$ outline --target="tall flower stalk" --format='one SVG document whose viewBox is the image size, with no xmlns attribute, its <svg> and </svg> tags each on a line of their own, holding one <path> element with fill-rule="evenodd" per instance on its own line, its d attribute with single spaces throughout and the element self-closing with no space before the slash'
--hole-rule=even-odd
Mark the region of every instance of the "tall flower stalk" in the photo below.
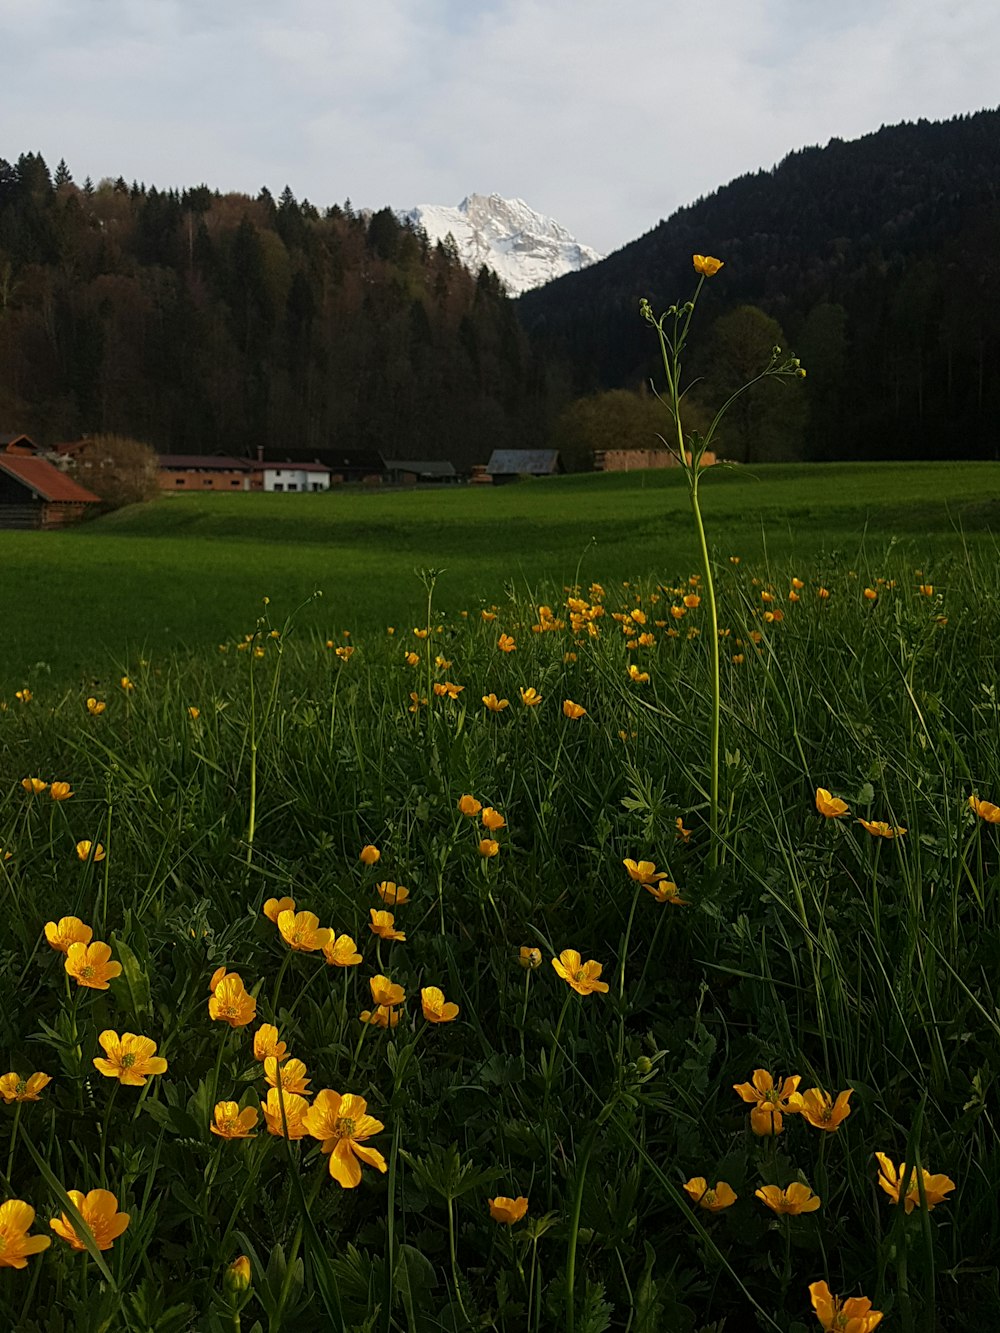
<svg viewBox="0 0 1000 1333">
<path fill-rule="evenodd" d="M 706 453 L 711 449 L 723 418 L 734 402 L 759 382 L 769 377 L 804 378 L 806 373 L 796 358 L 784 357 L 780 346 L 773 347 L 768 363 L 759 374 L 732 392 L 715 414 L 705 435 L 693 430 L 686 437 L 680 408 L 690 385 L 682 388 L 682 358 L 697 303 L 706 279 L 715 276 L 724 264 L 716 258 L 696 254 L 692 258 L 698 281 L 693 297 L 685 303 L 671 305 L 665 313 L 657 317 L 645 297 L 640 303 L 640 314 L 657 332 L 665 376 L 665 392 L 658 395 L 666 407 L 670 419 L 664 442 L 682 469 L 687 482 L 701 560 L 703 583 L 710 625 L 711 657 L 711 700 L 708 869 L 713 872 L 719 864 L 722 841 L 719 825 L 719 762 L 721 715 L 720 654 L 717 603 L 711 559 L 699 499 L 699 486 Z"/>
</svg>

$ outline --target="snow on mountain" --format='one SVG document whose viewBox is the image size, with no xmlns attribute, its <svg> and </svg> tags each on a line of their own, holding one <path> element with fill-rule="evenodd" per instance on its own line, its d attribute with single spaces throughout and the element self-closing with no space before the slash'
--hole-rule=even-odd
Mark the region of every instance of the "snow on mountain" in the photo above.
<svg viewBox="0 0 1000 1333">
<path fill-rule="evenodd" d="M 600 260 L 604 256 L 581 244 L 559 223 L 532 210 L 523 200 L 473 194 L 464 199 L 458 206 L 420 205 L 400 215 L 406 220 L 423 228 L 433 244 L 452 234 L 463 262 L 474 272 L 485 264 L 499 275 L 512 295 L 518 295 L 571 271 L 576 271 Z"/>
</svg>

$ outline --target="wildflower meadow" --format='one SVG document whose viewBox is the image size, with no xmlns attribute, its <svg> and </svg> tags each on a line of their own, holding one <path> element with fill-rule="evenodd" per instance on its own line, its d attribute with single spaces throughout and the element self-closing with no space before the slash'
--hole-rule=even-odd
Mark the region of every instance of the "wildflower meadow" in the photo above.
<svg viewBox="0 0 1000 1333">
<path fill-rule="evenodd" d="M 408 621 L 359 632 L 324 598 L 325 632 L 263 598 L 243 633 L 190 657 L 137 657 L 99 687 L 65 688 L 29 679 L 0 701 L 0 881 L 7 923 L 1 954 L 0 1313 L 17 1330 L 264 1331 L 682 1333 L 991 1329 L 1000 1310 L 997 1122 L 1000 839 L 1000 732 L 992 558 L 960 547 L 925 564 L 873 545 L 779 568 L 718 548 L 702 527 L 689 568 L 522 594 L 488 589 L 462 609 L 438 610 L 448 575 L 424 568 Z M 661 332 L 679 373 L 677 330 Z M 773 370 L 794 377 L 799 367 L 776 355 Z"/>
</svg>

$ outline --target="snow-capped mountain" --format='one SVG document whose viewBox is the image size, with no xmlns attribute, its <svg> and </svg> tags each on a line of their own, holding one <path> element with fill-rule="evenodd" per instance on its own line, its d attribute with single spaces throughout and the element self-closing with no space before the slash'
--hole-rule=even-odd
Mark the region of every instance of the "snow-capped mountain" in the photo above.
<svg viewBox="0 0 1000 1333">
<path fill-rule="evenodd" d="M 559 223 L 534 211 L 521 199 L 505 199 L 496 194 L 484 195 L 472 194 L 456 206 L 420 205 L 402 214 L 403 218 L 423 228 L 432 242 L 443 241 L 451 233 L 463 262 L 474 272 L 485 264 L 499 275 L 512 295 L 518 295 L 571 271 L 576 271 L 600 260 L 603 256 L 579 242 Z"/>
</svg>

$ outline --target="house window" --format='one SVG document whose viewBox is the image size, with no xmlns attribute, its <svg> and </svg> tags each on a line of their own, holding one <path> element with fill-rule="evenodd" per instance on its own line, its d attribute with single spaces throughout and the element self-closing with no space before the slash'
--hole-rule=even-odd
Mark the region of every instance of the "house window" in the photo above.
<svg viewBox="0 0 1000 1333">
<path fill-rule="evenodd" d="M 203 486 L 211 487 L 213 483 L 213 480 L 211 476 L 208 476 L 203 478 L 202 482 Z"/>
<path fill-rule="evenodd" d="M 296 483 L 290 482 L 287 487 L 287 491 L 297 491 L 298 487 Z"/>
<path fill-rule="evenodd" d="M 182 477 L 175 477 L 175 485 L 182 486 L 186 484 L 186 478 Z"/>
<path fill-rule="evenodd" d="M 285 489 L 282 483 L 277 483 L 277 481 L 274 485 L 274 492 L 281 492 Z"/>
<path fill-rule="evenodd" d="M 237 487 L 241 484 L 238 479 L 234 479 L 229 482 L 232 487 Z"/>
</svg>

